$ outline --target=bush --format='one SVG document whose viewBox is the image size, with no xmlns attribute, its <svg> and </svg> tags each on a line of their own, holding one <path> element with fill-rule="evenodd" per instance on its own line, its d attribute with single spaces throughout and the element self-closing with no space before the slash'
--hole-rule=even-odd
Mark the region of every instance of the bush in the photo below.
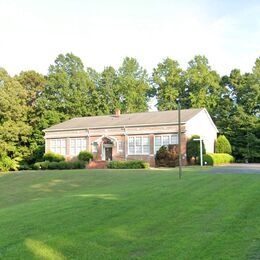
<svg viewBox="0 0 260 260">
<path fill-rule="evenodd" d="M 200 141 L 194 140 L 200 138 L 200 136 L 198 135 L 193 135 L 187 142 L 187 158 L 188 162 L 192 163 L 192 159 L 194 159 L 195 163 L 198 162 L 198 159 L 200 155 Z M 204 143 L 202 140 L 202 153 L 205 154 L 206 152 Z"/>
<path fill-rule="evenodd" d="M 43 157 L 44 161 L 55 162 L 65 161 L 65 157 L 62 155 L 51 152 L 46 152 L 48 153 L 45 153 Z"/>
<path fill-rule="evenodd" d="M 86 162 L 82 161 L 67 162 L 63 161 L 57 162 L 52 162 L 47 161 L 43 162 L 38 162 L 34 164 L 33 169 L 38 170 L 56 169 L 81 169 L 85 168 Z"/>
<path fill-rule="evenodd" d="M 0 171 L 5 172 L 12 170 L 17 171 L 19 167 L 19 163 L 14 159 L 12 159 L 8 156 L 6 155 L 4 155 L 0 157 Z"/>
<path fill-rule="evenodd" d="M 156 152 L 155 159 L 156 166 L 169 167 L 174 167 L 178 165 L 178 146 L 176 145 L 170 145 L 166 146 L 163 146 Z"/>
<path fill-rule="evenodd" d="M 78 156 L 78 158 L 79 160 L 89 162 L 92 158 L 93 160 L 93 154 L 91 152 L 85 151 L 81 151 Z"/>
<path fill-rule="evenodd" d="M 207 165 L 212 165 L 212 166 L 221 164 L 232 163 L 235 161 L 233 156 L 230 155 L 225 153 L 209 153 L 211 154 L 207 154 L 203 155 L 203 162 L 205 165 L 205 161 Z"/>
<path fill-rule="evenodd" d="M 223 135 L 221 135 L 217 138 L 216 145 L 216 153 L 225 153 L 230 154 L 232 153 L 232 149 L 230 143 L 227 138 Z"/>
<path fill-rule="evenodd" d="M 108 168 L 113 169 L 146 169 L 150 167 L 149 163 L 141 160 L 132 160 L 130 161 L 110 161 L 108 164 Z"/>
</svg>

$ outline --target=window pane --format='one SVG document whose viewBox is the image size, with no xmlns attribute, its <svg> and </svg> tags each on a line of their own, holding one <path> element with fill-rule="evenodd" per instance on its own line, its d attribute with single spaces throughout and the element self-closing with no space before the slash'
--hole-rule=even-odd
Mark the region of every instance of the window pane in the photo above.
<svg viewBox="0 0 260 260">
<path fill-rule="evenodd" d="M 82 139 L 82 145 L 81 143 L 82 147 L 81 146 L 82 150 L 86 150 L 86 139 Z"/>
<path fill-rule="evenodd" d="M 143 145 L 149 145 L 149 137 L 143 137 Z"/>
<path fill-rule="evenodd" d="M 136 146 L 136 154 L 142 154 L 142 146 L 141 145 L 139 146 L 140 145 Z"/>
<path fill-rule="evenodd" d="M 143 146 L 143 154 L 149 154 L 150 152 L 150 147 L 148 145 L 144 145 L 146 146 Z"/>
<path fill-rule="evenodd" d="M 167 145 L 171 142 L 170 141 L 169 138 L 170 140 L 169 136 L 163 136 L 163 145 Z"/>
<path fill-rule="evenodd" d="M 134 144 L 134 137 L 129 137 L 128 142 L 129 140 L 129 144 Z"/>
<path fill-rule="evenodd" d="M 160 148 L 162 146 L 155 146 L 155 152 L 157 152 Z"/>
<path fill-rule="evenodd" d="M 124 141 L 120 140 L 118 142 L 118 151 L 123 151 L 123 142 Z"/>
<path fill-rule="evenodd" d="M 178 136 L 176 133 L 175 135 L 171 135 L 171 144 L 178 144 Z"/>
<path fill-rule="evenodd" d="M 142 138 L 140 137 L 136 137 L 136 145 L 141 145 L 142 143 Z"/>
<path fill-rule="evenodd" d="M 161 136 L 155 136 L 155 146 L 161 146 Z"/>
</svg>

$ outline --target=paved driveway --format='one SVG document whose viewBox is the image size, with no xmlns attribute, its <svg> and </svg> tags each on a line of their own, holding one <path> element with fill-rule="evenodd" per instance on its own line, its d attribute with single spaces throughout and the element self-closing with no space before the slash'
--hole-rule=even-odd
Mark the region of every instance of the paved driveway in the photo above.
<svg viewBox="0 0 260 260">
<path fill-rule="evenodd" d="M 208 172 L 206 169 L 206 172 L 211 173 L 226 173 L 245 174 L 260 174 L 260 164 L 233 164 L 229 165 L 221 166 L 216 166 L 208 169 Z"/>
</svg>

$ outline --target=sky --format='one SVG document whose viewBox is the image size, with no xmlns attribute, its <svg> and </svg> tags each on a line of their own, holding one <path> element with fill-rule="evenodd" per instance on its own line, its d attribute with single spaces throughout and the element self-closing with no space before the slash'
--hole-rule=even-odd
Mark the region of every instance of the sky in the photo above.
<svg viewBox="0 0 260 260">
<path fill-rule="evenodd" d="M 205 55 L 208 59 L 211 67 L 221 75 L 229 74 L 233 68 L 239 68 L 243 72 L 250 72 L 256 59 L 260 54 L 260 1 L 248 0 L 180 0 L 68 0 L 0 0 L 0 67 L 4 68 L 12 75 L 18 74 L 23 71 L 32 69 L 44 74 L 48 73 L 48 68 L 59 54 L 71 52 L 81 58 L 85 66 L 101 71 L 107 66 L 118 68 L 126 56 L 135 57 L 141 65 L 151 73 L 153 68 L 167 57 L 177 60 L 185 70 L 189 61 L 197 54 Z"/>
</svg>

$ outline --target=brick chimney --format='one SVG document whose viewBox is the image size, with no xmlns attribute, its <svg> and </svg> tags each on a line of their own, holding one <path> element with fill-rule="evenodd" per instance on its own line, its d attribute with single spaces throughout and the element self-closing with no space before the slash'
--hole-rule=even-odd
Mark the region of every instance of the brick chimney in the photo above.
<svg viewBox="0 0 260 260">
<path fill-rule="evenodd" d="M 119 108 L 116 108 L 115 111 L 115 116 L 118 117 L 120 116 L 121 112 Z"/>
</svg>

